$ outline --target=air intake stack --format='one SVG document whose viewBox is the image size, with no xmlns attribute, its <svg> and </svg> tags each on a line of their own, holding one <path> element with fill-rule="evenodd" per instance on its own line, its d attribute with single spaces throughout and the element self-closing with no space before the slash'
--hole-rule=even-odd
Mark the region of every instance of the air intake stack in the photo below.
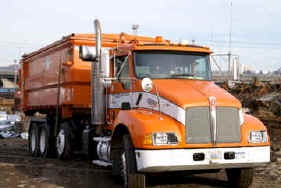
<svg viewBox="0 0 281 188">
<path fill-rule="evenodd" d="M 92 61 L 91 68 L 91 94 L 92 98 L 91 119 L 91 123 L 94 125 L 100 125 L 104 124 L 105 114 L 105 94 L 103 81 L 103 77 L 101 65 L 101 56 L 102 36 L 101 29 L 99 20 L 96 19 L 94 22 L 95 30 L 96 51 L 96 57 L 95 61 Z"/>
</svg>

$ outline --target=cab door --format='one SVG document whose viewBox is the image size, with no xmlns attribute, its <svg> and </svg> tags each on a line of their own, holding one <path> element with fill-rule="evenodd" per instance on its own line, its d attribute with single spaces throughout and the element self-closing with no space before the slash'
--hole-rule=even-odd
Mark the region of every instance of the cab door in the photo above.
<svg viewBox="0 0 281 188">
<path fill-rule="evenodd" d="M 110 116 L 109 115 L 110 122 L 113 122 L 119 110 L 126 110 L 130 109 L 134 107 L 134 100 L 133 98 L 134 94 L 133 94 L 135 79 L 133 75 L 132 55 L 129 53 L 125 53 L 127 54 L 116 55 L 116 56 L 112 58 L 111 62 L 113 65 L 113 75 L 112 75 L 115 79 L 113 80 L 109 89 L 108 90 L 108 104 Z"/>
</svg>

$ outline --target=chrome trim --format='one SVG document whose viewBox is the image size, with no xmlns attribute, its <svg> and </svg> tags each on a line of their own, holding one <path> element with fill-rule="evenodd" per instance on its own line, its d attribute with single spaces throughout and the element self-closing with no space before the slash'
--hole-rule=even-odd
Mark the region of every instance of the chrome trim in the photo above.
<svg viewBox="0 0 281 188">
<path fill-rule="evenodd" d="M 168 171 L 191 170 L 220 169 L 230 168 L 251 167 L 263 165 L 270 162 L 270 147 L 268 144 L 267 146 L 245 147 L 216 148 L 198 148 L 190 149 L 192 148 L 180 149 L 170 149 L 148 150 L 136 149 L 135 153 L 138 171 L 143 172 L 161 172 Z M 200 161 L 195 161 L 193 157 L 194 153 L 201 153 L 205 155 L 204 159 Z M 235 152 L 235 159 L 225 159 L 224 154 L 228 152 Z"/>
<path fill-rule="evenodd" d="M 105 96 L 102 71 L 101 68 L 101 53 L 102 37 L 100 24 L 99 20 L 96 19 L 94 22 L 95 29 L 96 53 L 96 61 L 93 61 L 91 65 L 91 97 L 92 101 L 91 116 L 91 123 L 95 125 L 100 125 L 104 124 L 105 118 Z"/>
<path fill-rule="evenodd" d="M 217 129 L 216 114 L 216 97 L 212 96 L 209 97 L 210 111 L 210 116 L 211 120 L 210 122 L 211 126 L 210 126 L 212 138 L 212 142 L 215 146 L 216 145 L 217 135 Z"/>
<path fill-rule="evenodd" d="M 111 144 L 110 140 L 111 141 L 110 137 L 94 137 L 94 139 L 93 140 L 97 142 L 96 149 L 97 155 L 99 160 L 107 162 L 110 162 L 110 156 Z"/>
<path fill-rule="evenodd" d="M 237 168 L 249 168 L 260 167 L 268 165 L 269 162 L 253 163 L 248 162 L 250 163 L 230 164 L 214 164 L 204 165 L 200 165 L 188 166 L 190 165 L 182 166 L 158 166 L 148 167 L 144 169 L 140 170 L 140 172 L 151 172 L 149 173 L 164 172 L 180 171 L 193 170 L 213 170 L 218 169 Z"/>
<path fill-rule="evenodd" d="M 122 102 L 128 101 L 128 97 L 129 98 L 133 101 L 131 104 L 131 108 L 144 108 L 150 110 L 154 110 L 159 112 L 158 99 L 161 106 L 160 110 L 161 112 L 161 116 L 164 114 L 171 117 L 172 118 L 179 122 L 184 126 L 185 126 L 186 117 L 185 113 L 186 113 L 185 109 L 184 109 L 173 102 L 163 97 L 159 96 L 159 97 L 155 94 L 153 94 L 145 92 L 129 92 L 127 93 L 126 93 L 109 94 L 109 104 L 108 108 L 111 109 L 119 109 L 121 106 Z M 138 105 L 135 104 L 140 94 L 142 95 L 142 97 Z"/>
</svg>

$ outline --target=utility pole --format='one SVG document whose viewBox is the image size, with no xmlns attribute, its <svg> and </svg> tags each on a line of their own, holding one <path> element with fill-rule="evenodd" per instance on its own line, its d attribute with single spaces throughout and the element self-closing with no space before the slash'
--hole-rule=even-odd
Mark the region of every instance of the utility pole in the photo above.
<svg viewBox="0 0 281 188">
<path fill-rule="evenodd" d="M 233 72 L 231 70 L 231 55 L 232 57 L 231 49 L 232 45 L 231 47 L 232 39 L 232 0 L 230 3 L 230 18 L 229 33 L 229 42 L 228 46 L 229 50 L 228 55 L 228 69 L 229 73 Z"/>
<path fill-rule="evenodd" d="M 18 66 L 17 61 L 18 60 L 14 59 L 14 83 L 17 84 L 17 80 Z"/>
</svg>

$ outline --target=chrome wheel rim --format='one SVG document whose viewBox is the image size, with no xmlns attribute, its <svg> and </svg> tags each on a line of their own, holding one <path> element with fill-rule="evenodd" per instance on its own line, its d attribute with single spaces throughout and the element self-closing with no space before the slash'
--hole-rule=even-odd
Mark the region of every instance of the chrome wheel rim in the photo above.
<svg viewBox="0 0 281 188">
<path fill-rule="evenodd" d="M 64 130 L 60 130 L 57 136 L 56 145 L 57 151 L 60 156 L 63 152 L 65 147 L 65 134 Z"/>
<path fill-rule="evenodd" d="M 33 128 L 31 132 L 31 151 L 34 152 L 36 147 L 36 132 L 34 128 Z"/>
<path fill-rule="evenodd" d="M 40 152 L 43 153 L 45 152 L 46 146 L 46 131 L 43 129 L 42 128 L 40 135 Z"/>
</svg>

